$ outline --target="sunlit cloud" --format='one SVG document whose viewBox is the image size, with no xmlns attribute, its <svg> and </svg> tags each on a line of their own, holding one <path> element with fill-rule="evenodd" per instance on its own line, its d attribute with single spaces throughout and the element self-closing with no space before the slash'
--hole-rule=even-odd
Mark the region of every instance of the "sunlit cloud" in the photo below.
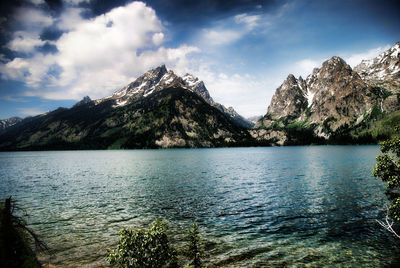
<svg viewBox="0 0 400 268">
<path fill-rule="evenodd" d="M 65 31 L 58 40 L 51 42 L 57 49 L 57 53 L 45 55 L 37 51 L 28 57 L 18 57 L 0 65 L 0 70 L 3 78 L 24 81 L 28 87 L 37 88 L 29 93 L 49 99 L 79 99 L 86 94 L 96 98 L 103 97 L 115 90 L 124 86 L 136 77 L 150 68 L 162 64 L 167 64 L 172 68 L 184 68 L 188 62 L 186 58 L 189 54 L 200 50 L 195 47 L 183 44 L 175 48 L 166 48 L 162 46 L 165 36 L 163 32 L 163 27 L 154 10 L 141 2 L 134 2 L 124 6 L 115 8 L 104 14 L 91 19 L 86 19 L 81 16 L 83 9 L 79 8 L 67 8 L 55 23 L 58 28 Z M 26 18 L 19 12 L 19 22 L 23 24 L 32 23 L 36 24 L 35 29 L 30 32 L 16 32 L 14 39 L 7 45 L 12 51 L 33 52 L 35 47 L 45 44 L 39 38 L 37 26 L 50 26 L 54 22 L 40 12 L 30 9 Z M 26 25 L 27 30 L 32 26 Z"/>
</svg>

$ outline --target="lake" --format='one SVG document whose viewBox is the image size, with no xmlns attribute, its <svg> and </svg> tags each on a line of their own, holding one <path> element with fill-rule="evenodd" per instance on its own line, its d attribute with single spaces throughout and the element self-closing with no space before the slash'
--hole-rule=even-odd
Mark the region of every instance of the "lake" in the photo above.
<svg viewBox="0 0 400 268">
<path fill-rule="evenodd" d="M 233 267 L 294 266 L 344 266 L 379 267 L 399 264 L 399 242 L 377 224 L 376 219 L 383 219 L 386 211 L 385 184 L 371 175 L 375 162 L 375 156 L 379 154 L 379 146 L 300 146 L 293 147 L 193 149 L 94 151 L 6 152 L 0 153 L 0 197 L 3 199 L 11 195 L 29 215 L 26 219 L 30 225 L 52 249 L 52 256 L 41 255 L 41 259 L 63 267 L 94 267 L 107 265 L 104 258 L 108 248 L 115 244 L 118 238 L 118 231 L 125 226 L 145 226 L 157 218 L 167 219 L 175 242 L 181 245 L 182 235 L 195 219 L 198 223 L 207 247 L 205 262 L 209 265 Z"/>
</svg>

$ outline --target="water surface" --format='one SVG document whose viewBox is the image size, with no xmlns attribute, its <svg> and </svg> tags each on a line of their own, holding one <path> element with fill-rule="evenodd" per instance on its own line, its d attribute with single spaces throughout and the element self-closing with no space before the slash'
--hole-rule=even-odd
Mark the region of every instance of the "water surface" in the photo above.
<svg viewBox="0 0 400 268">
<path fill-rule="evenodd" d="M 384 218 L 386 201 L 383 183 L 371 176 L 376 156 L 379 152 L 379 146 L 305 146 L 300 147 L 200 149 L 100 151 L 24 152 L 0 153 L 0 198 L 12 195 L 29 214 L 28 220 L 31 226 L 53 249 L 53 256 L 41 256 L 42 259 L 61 266 L 77 266 L 96 267 L 105 265 L 104 257 L 106 250 L 116 242 L 119 229 L 125 226 L 143 226 L 158 218 L 168 219 L 173 234 L 185 233 L 188 226 L 195 220 L 199 223 L 204 238 L 207 242 L 206 262 L 210 265 L 239 267 L 282 266 L 388 266 L 398 264 L 399 243 L 377 224 L 375 220 Z M 183 241 L 179 235 L 174 237 L 177 243 Z"/>
</svg>

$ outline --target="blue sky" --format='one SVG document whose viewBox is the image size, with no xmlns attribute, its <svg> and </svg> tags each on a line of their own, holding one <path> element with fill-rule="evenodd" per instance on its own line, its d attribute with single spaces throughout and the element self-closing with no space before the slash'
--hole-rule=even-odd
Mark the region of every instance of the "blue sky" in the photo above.
<svg viewBox="0 0 400 268">
<path fill-rule="evenodd" d="M 93 99 L 104 97 L 119 89 L 149 69 L 164 64 L 179 74 L 192 73 L 204 81 L 213 98 L 226 106 L 232 106 L 243 116 L 264 115 L 275 90 L 290 73 L 304 78 L 324 61 L 335 55 L 341 56 L 353 67 L 362 60 L 374 57 L 400 40 L 400 19 L 397 1 L 370 1 L 366 0 L 350 1 L 274 1 L 250 0 L 226 1 L 208 0 L 204 1 L 158 0 L 145 2 L 93 0 L 15 0 L 0 4 L 0 118 L 35 115 L 61 107 L 70 107 L 87 94 Z"/>
</svg>

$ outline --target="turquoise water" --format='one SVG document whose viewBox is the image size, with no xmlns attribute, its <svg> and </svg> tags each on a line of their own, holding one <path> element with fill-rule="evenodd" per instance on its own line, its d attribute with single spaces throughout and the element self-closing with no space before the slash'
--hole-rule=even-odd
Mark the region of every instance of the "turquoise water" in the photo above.
<svg viewBox="0 0 400 268">
<path fill-rule="evenodd" d="M 12 195 L 29 214 L 28 223 L 52 247 L 52 256 L 41 255 L 41 259 L 65 267 L 96 267 L 105 265 L 104 257 L 107 249 L 116 242 L 119 229 L 125 226 L 141 226 L 149 223 L 156 218 L 164 218 L 169 221 L 172 234 L 184 233 L 193 220 L 197 221 L 207 245 L 206 263 L 211 266 L 246 267 L 281 266 L 386 266 L 399 264 L 399 243 L 376 223 L 376 219 L 382 219 L 385 214 L 386 197 L 383 183 L 372 177 L 371 173 L 379 150 L 379 146 L 306 146 L 302 147 L 201 149 L 98 151 L 24 152 L 0 152 L 0 198 Z M 181 236 L 175 236 L 174 241 L 181 243 Z"/>
</svg>

